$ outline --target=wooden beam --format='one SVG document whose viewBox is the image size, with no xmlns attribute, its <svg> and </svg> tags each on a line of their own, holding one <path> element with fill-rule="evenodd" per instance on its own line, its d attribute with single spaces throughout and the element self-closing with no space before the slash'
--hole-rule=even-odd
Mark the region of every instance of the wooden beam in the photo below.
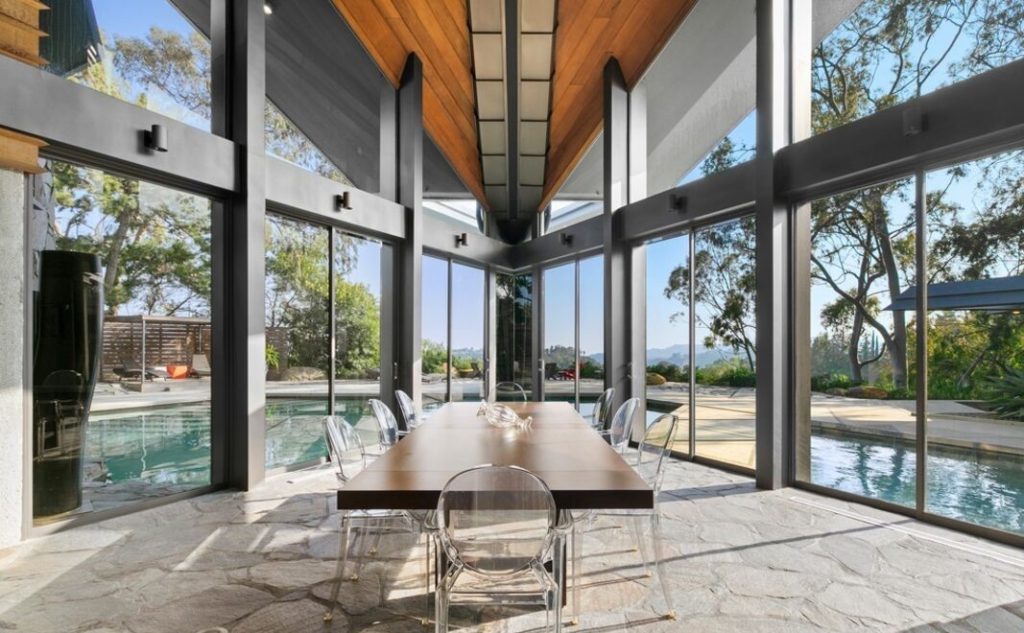
<svg viewBox="0 0 1024 633">
<path fill-rule="evenodd" d="M 11 131 L 0 127 L 0 168 L 29 173 L 40 173 L 44 171 L 38 163 L 39 148 L 45 146 L 45 142 L 30 136 Z"/>
<path fill-rule="evenodd" d="M 46 62 L 39 54 L 39 39 L 48 35 L 39 28 L 39 11 L 49 8 L 36 0 L 0 0 L 0 53 L 7 56 L 37 67 L 45 66 Z"/>
</svg>

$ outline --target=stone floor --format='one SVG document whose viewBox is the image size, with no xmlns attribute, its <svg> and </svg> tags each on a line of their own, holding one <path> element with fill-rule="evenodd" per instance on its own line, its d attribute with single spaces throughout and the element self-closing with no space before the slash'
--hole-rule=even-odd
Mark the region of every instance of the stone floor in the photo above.
<svg viewBox="0 0 1024 633">
<path fill-rule="evenodd" d="M 747 478 L 673 460 L 668 471 L 661 504 L 666 539 L 668 580 L 679 620 L 666 620 L 663 596 L 644 571 L 629 532 L 613 520 L 599 520 L 583 542 L 582 618 L 569 632 L 659 631 L 718 632 L 886 631 L 924 633 L 1019 633 L 1024 630 L 1024 552 L 901 517 L 792 489 L 758 492 Z M 26 632 L 228 632 L 423 631 L 422 547 L 413 535 L 385 536 L 378 555 L 365 564 L 358 582 L 343 583 L 341 611 L 329 627 L 322 622 L 337 550 L 337 515 L 332 509 L 333 473 L 325 468 L 276 477 L 256 492 L 214 494 L 29 541 L 0 557 L 0 630 Z M 490 631 L 542 631 L 545 614 L 488 608 L 455 611 L 453 625 Z"/>
</svg>

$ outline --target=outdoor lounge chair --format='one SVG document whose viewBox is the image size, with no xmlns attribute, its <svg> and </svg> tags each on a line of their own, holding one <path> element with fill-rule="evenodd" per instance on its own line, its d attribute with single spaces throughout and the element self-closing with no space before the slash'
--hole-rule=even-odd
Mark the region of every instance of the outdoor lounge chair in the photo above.
<svg viewBox="0 0 1024 633">
<path fill-rule="evenodd" d="M 206 354 L 193 354 L 191 368 L 192 375 L 196 377 L 206 377 L 211 376 L 212 370 Z"/>
</svg>

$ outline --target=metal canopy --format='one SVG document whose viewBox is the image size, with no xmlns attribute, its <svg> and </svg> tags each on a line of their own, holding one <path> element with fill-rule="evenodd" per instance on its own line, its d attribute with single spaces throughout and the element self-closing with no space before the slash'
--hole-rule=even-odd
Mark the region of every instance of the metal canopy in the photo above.
<svg viewBox="0 0 1024 633">
<path fill-rule="evenodd" d="M 1021 311 L 1024 307 L 1024 275 L 1000 278 L 936 283 L 927 285 L 927 310 L 963 310 L 992 312 Z M 917 286 L 912 286 L 897 296 L 893 302 L 884 310 L 893 311 L 912 311 L 916 310 Z"/>
</svg>

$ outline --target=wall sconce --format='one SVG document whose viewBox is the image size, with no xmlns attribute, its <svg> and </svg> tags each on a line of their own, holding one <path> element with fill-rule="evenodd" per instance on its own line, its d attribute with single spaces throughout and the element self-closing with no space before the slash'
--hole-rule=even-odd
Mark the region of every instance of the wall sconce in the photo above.
<svg viewBox="0 0 1024 633">
<path fill-rule="evenodd" d="M 468 238 L 466 233 L 455 234 L 455 247 L 466 246 L 468 245 Z"/>
<path fill-rule="evenodd" d="M 676 195 L 671 195 L 669 202 L 670 210 L 674 212 L 685 213 L 687 209 L 687 200 L 686 196 Z"/>
<path fill-rule="evenodd" d="M 904 136 L 911 136 L 919 134 L 924 131 L 925 121 L 919 106 L 911 106 L 904 109 L 902 115 L 903 132 Z"/>
<path fill-rule="evenodd" d="M 573 243 L 573 235 L 564 232 L 560 234 L 560 241 L 562 245 L 567 246 L 571 246 Z"/>
<path fill-rule="evenodd" d="M 334 208 L 335 212 L 340 212 L 343 210 L 349 210 L 352 208 L 350 202 L 350 196 L 348 191 L 344 192 L 345 193 L 335 195 L 334 200 Z"/>
<path fill-rule="evenodd" d="M 161 152 L 167 152 L 167 134 L 165 129 L 161 124 L 153 124 L 150 129 L 144 131 L 144 146 L 152 151 Z"/>
</svg>

